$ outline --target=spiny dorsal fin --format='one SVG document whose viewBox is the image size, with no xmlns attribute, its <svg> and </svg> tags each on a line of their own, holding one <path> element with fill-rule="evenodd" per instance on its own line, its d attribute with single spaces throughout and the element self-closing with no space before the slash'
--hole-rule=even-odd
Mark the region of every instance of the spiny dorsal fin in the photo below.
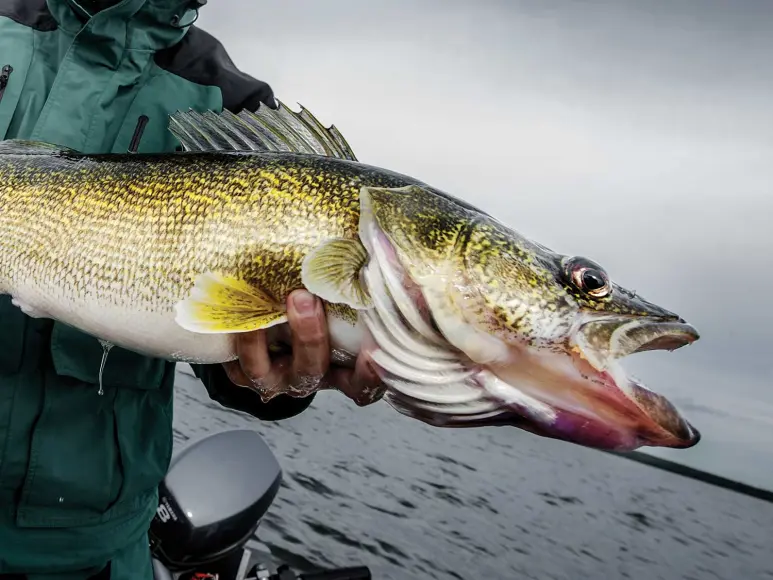
<svg viewBox="0 0 773 580">
<path fill-rule="evenodd" d="M 51 155 L 65 153 L 71 154 L 76 153 L 73 149 L 49 143 L 38 141 L 16 139 L 0 140 L 0 155 Z"/>
<path fill-rule="evenodd" d="M 244 110 L 237 115 L 227 110 L 219 114 L 209 111 L 202 114 L 192 110 L 174 113 L 170 118 L 169 129 L 187 151 L 211 152 L 218 151 L 273 151 L 314 154 L 356 161 L 356 157 L 347 142 L 335 126 L 326 128 L 306 109 L 301 106 L 301 111 L 296 113 L 279 101 L 277 110 L 262 104 L 255 113 Z"/>
</svg>

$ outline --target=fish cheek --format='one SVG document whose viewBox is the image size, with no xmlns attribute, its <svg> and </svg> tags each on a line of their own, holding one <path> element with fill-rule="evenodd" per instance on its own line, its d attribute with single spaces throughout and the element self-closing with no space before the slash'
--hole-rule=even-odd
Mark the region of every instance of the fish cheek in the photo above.
<svg viewBox="0 0 773 580">
<path fill-rule="evenodd" d="M 505 238 L 478 226 L 471 236 L 464 250 L 465 274 L 467 278 L 465 298 L 471 303 L 469 296 L 476 292 L 478 296 L 474 311 L 467 311 L 468 320 L 474 320 L 478 327 L 510 345 L 518 348 L 556 343 L 564 340 L 571 327 L 574 312 L 566 300 L 564 292 L 551 271 L 541 266 L 532 253 L 518 245 L 517 240 Z"/>
<path fill-rule="evenodd" d="M 603 371 L 607 369 L 611 360 L 610 351 L 610 346 L 614 332 L 620 326 L 620 322 L 600 320 L 585 323 L 577 334 L 572 338 L 572 346 L 576 353 L 596 371 Z"/>
<path fill-rule="evenodd" d="M 485 365 L 504 360 L 508 357 L 508 347 L 503 341 L 493 334 L 483 318 L 484 310 L 481 305 L 481 296 L 475 287 L 469 285 L 464 277 L 460 275 L 461 269 L 452 267 L 449 263 L 449 271 L 440 276 L 420 278 L 417 281 L 420 286 L 434 325 L 439 329 L 445 339 L 476 363 Z"/>
</svg>

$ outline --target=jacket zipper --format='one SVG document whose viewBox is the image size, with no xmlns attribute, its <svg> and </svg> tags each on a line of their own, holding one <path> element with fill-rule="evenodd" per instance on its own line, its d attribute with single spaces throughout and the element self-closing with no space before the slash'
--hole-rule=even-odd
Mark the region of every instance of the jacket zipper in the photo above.
<svg viewBox="0 0 773 580">
<path fill-rule="evenodd" d="M 0 70 L 0 101 L 2 100 L 5 90 L 8 84 L 10 75 L 13 71 L 13 67 L 7 64 L 3 66 Z"/>
<path fill-rule="evenodd" d="M 142 135 L 147 124 L 149 120 L 147 116 L 143 114 L 138 119 L 130 144 L 128 152 L 131 153 L 136 153 L 138 149 Z"/>
</svg>

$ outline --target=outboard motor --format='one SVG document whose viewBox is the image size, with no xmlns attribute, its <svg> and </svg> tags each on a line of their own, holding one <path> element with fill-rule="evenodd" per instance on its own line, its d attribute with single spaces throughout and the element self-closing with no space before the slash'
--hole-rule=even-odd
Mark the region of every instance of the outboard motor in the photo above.
<svg viewBox="0 0 773 580">
<path fill-rule="evenodd" d="M 166 477 L 159 487 L 159 505 L 149 531 L 155 580 L 370 580 L 371 574 L 367 567 L 356 567 L 297 574 L 283 563 L 272 574 L 262 562 L 253 561 L 254 552 L 246 547 L 255 534 L 261 520 L 271 505 L 280 487 L 282 472 L 277 459 L 258 433 L 250 430 L 234 430 L 211 435 L 192 444 L 173 458 Z"/>
<path fill-rule="evenodd" d="M 250 430 L 235 430 L 216 434 L 194 443 L 174 458 L 166 477 L 159 487 L 159 506 L 150 528 L 150 538 L 153 555 L 170 571 L 175 572 L 206 568 L 211 565 L 228 560 L 233 553 L 241 556 L 241 549 L 254 534 L 262 518 L 274 500 L 281 482 L 282 472 L 277 459 L 258 433 Z"/>
</svg>

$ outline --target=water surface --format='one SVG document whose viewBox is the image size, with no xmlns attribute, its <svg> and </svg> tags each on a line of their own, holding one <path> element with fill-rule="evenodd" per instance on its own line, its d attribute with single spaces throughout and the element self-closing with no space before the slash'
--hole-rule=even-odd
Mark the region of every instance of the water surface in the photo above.
<svg viewBox="0 0 773 580">
<path fill-rule="evenodd" d="M 773 579 L 773 505 L 592 450 L 551 441 L 511 429 L 441 430 L 404 417 L 382 402 L 360 410 L 337 393 L 322 393 L 311 408 L 295 418 L 276 423 L 261 422 L 211 402 L 199 380 L 180 373 L 177 382 L 175 428 L 176 449 L 208 434 L 234 428 L 252 428 L 263 435 L 281 463 L 285 478 L 275 503 L 261 526 L 260 537 L 279 555 L 290 554 L 294 561 L 319 566 L 369 565 L 376 580 L 475 579 L 575 580 L 579 578 L 626 578 L 634 580 Z"/>
</svg>

